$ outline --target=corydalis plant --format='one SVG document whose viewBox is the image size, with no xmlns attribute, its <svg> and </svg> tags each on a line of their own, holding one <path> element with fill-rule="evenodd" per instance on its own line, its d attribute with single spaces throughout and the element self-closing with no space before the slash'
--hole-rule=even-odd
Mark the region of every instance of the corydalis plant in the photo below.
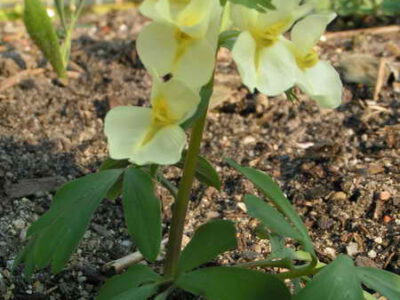
<svg viewBox="0 0 400 300">
<path fill-rule="evenodd" d="M 68 7 L 63 0 L 54 0 L 54 5 L 60 21 L 60 30 L 56 29 L 47 13 L 46 9 L 41 0 L 24 0 L 24 12 L 23 17 L 26 28 L 30 36 L 42 52 L 45 57 L 51 64 L 58 77 L 66 82 L 67 76 L 66 72 L 70 56 L 72 37 L 73 32 L 86 0 L 70 0 Z M 62 41 L 60 41 L 60 36 Z"/>
<path fill-rule="evenodd" d="M 349 257 L 342 256 L 327 266 L 319 262 L 306 228 L 287 198 L 269 176 L 259 171 L 241 166 L 232 161 L 227 162 L 252 182 L 262 193 L 265 199 L 246 194 L 245 201 L 250 216 L 259 220 L 258 236 L 270 239 L 272 253 L 267 259 L 238 265 L 199 268 L 219 255 L 236 247 L 236 234 L 234 224 L 227 220 L 214 220 L 199 227 L 182 251 L 182 238 L 192 185 L 195 178 L 204 184 L 220 189 L 221 185 L 217 172 L 207 160 L 199 155 L 209 100 L 212 94 L 217 50 L 222 46 L 231 48 L 244 83 L 252 90 L 256 89 L 269 95 L 279 94 L 296 85 L 324 107 L 335 107 L 340 104 L 341 86 L 335 71 L 319 60 L 313 48 L 329 21 L 333 18 L 333 14 L 312 14 L 312 7 L 301 5 L 299 0 L 251 1 L 237 0 L 230 2 L 214 0 L 146 0 L 141 7 L 142 13 L 153 20 L 140 33 L 137 43 L 139 54 L 153 79 L 151 107 L 116 107 L 109 112 L 105 120 L 105 129 L 111 158 L 105 161 L 100 172 L 68 183 L 57 192 L 51 209 L 31 226 L 27 234 L 29 242 L 16 261 L 24 263 L 27 274 L 50 265 L 54 273 L 62 270 L 82 237 L 96 208 L 105 196 L 112 199 L 121 196 L 127 228 L 135 243 L 147 261 L 154 262 L 159 254 L 162 235 L 161 203 L 154 191 L 155 183 L 164 186 L 175 199 L 169 230 L 166 256 L 161 274 L 144 265 L 136 265 L 107 281 L 99 293 L 98 299 L 166 299 L 176 287 L 211 300 L 319 299 L 353 300 L 371 299 L 372 296 L 362 291 L 361 283 L 393 299 L 400 295 L 400 278 L 392 274 L 368 268 L 356 268 Z M 174 165 L 184 170 L 178 187 L 163 176 L 163 165 Z M 277 267 L 286 270 L 278 274 L 264 271 Z M 189 127 L 191 131 L 187 151 L 185 130 Z M 285 39 L 286 31 L 292 29 L 292 41 Z M 296 248 L 284 247 L 288 238 Z M 250 268 L 265 268 L 261 272 Z"/>
</svg>

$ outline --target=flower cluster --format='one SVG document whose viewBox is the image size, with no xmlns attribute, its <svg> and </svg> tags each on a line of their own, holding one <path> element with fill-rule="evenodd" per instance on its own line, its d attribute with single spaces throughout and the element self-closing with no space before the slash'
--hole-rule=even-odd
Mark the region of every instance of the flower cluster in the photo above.
<svg viewBox="0 0 400 300">
<path fill-rule="evenodd" d="M 342 85 L 338 74 L 328 62 L 319 60 L 319 56 L 314 47 L 320 39 L 328 24 L 337 16 L 330 12 L 315 14 L 309 14 L 313 7 L 308 4 L 300 4 L 300 0 L 277 0 L 272 2 L 276 9 L 263 13 L 238 5 L 231 5 L 231 18 L 235 26 L 242 30 L 232 50 L 233 57 L 237 65 L 243 81 L 251 90 L 257 89 L 261 92 L 271 96 L 278 95 L 296 85 L 298 86 L 321 106 L 328 108 L 335 108 L 341 103 L 342 93 Z M 290 41 L 284 35 L 291 28 Z"/>
<path fill-rule="evenodd" d="M 145 0 L 140 9 L 142 13 L 153 21 L 142 30 L 137 41 L 137 49 L 142 62 L 153 77 L 153 86 L 151 98 L 151 108 L 135 107 L 116 107 L 108 113 L 105 122 L 105 133 L 108 137 L 110 156 L 115 159 L 127 159 L 139 165 L 152 164 L 173 164 L 180 160 L 181 154 L 186 142 L 186 136 L 180 125 L 194 114 L 200 101 L 199 92 L 202 86 L 210 80 L 215 66 L 215 53 L 217 49 L 219 29 L 219 20 L 222 10 L 218 0 Z"/>
<path fill-rule="evenodd" d="M 332 12 L 313 13 L 313 6 L 300 0 L 272 0 L 275 9 L 263 12 L 238 4 L 227 3 L 223 8 L 220 0 L 145 0 L 140 8 L 141 13 L 152 20 L 141 32 L 137 41 L 137 50 L 143 63 L 153 78 L 153 89 L 151 99 L 152 108 L 134 107 L 117 107 L 109 112 L 105 121 L 105 132 L 108 138 L 111 157 L 115 159 L 127 159 L 139 165 L 152 164 L 172 164 L 178 162 L 186 142 L 186 136 L 180 125 L 194 114 L 200 101 L 199 91 L 211 78 L 215 65 L 215 56 L 218 46 L 218 37 L 221 30 L 230 27 L 241 30 L 231 52 L 237 65 L 244 84 L 252 91 L 257 90 L 267 95 L 273 96 L 278 95 L 296 86 L 306 93 L 322 107 L 333 108 L 340 104 L 342 95 L 342 85 L 338 74 L 328 62 L 319 60 L 319 56 L 314 48 L 329 23 L 336 17 Z M 285 34 L 290 30 L 290 40 Z"/>
</svg>

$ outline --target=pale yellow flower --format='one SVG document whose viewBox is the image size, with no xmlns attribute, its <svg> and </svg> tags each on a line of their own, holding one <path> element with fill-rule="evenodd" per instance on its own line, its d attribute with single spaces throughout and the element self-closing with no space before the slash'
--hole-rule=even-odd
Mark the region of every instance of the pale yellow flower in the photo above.
<svg viewBox="0 0 400 300">
<path fill-rule="evenodd" d="M 289 43 L 289 47 L 296 58 L 297 69 L 296 74 L 296 84 L 307 94 L 321 106 L 327 108 L 334 108 L 340 105 L 342 101 L 342 92 L 343 88 L 341 80 L 338 73 L 329 62 L 320 60 L 318 53 L 313 49 L 326 29 L 327 25 L 336 17 L 336 13 L 321 13 L 308 16 L 297 23 L 293 28 L 291 32 L 291 36 L 292 42 Z"/>
<path fill-rule="evenodd" d="M 107 115 L 105 121 L 105 133 L 108 139 L 110 157 L 114 159 L 128 159 L 132 162 L 139 165 L 153 164 L 158 164 L 162 165 L 173 164 L 180 160 L 182 151 L 186 143 L 186 136 L 184 131 L 180 126 L 182 123 L 193 115 L 197 108 L 200 98 L 197 94 L 181 82 L 175 80 L 171 80 L 165 83 L 156 80 L 154 84 L 151 99 L 152 108 L 128 106 L 122 106 L 112 109 Z"/>
<path fill-rule="evenodd" d="M 215 52 L 217 48 L 221 10 L 218 0 L 194 0 L 190 1 L 154 0 L 146 0 L 141 7 L 142 13 L 155 20 L 141 31 L 137 41 L 137 47 L 139 55 L 146 68 L 156 75 L 161 77 L 171 73 L 175 78 L 184 82 L 193 89 L 198 89 L 209 81 L 215 66 Z"/>
<path fill-rule="evenodd" d="M 275 10 L 268 10 L 265 14 L 239 5 L 232 5 L 231 16 L 234 23 L 242 32 L 239 36 L 232 50 L 233 57 L 237 65 L 243 81 L 251 90 L 257 89 L 263 93 L 273 96 L 280 94 L 292 87 L 295 82 L 295 69 L 296 63 L 293 55 L 286 45 L 283 35 L 297 20 L 308 12 L 311 6 L 306 5 L 300 5 L 300 0 L 276 0 L 272 2 L 276 8 Z"/>
</svg>

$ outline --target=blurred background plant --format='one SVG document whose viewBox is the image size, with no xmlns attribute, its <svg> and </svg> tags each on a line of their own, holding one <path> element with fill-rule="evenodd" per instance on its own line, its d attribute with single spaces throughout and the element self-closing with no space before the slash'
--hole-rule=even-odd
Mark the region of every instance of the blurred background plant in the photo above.
<svg viewBox="0 0 400 300">
<path fill-rule="evenodd" d="M 310 0 L 322 10 L 326 9 L 330 9 L 335 11 L 341 16 L 351 16 L 349 15 L 358 16 L 373 15 L 377 16 L 388 15 L 395 15 L 400 13 L 400 1 L 396 0 Z"/>
<path fill-rule="evenodd" d="M 400 0 L 310 0 L 308 1 L 313 2 L 321 9 L 331 9 L 337 12 L 341 16 L 345 17 L 350 16 L 394 16 L 400 14 Z M 17 19 L 21 18 L 23 9 L 23 0 L 2 0 L 0 4 L 0 21 Z M 141 0 L 87 0 L 87 6 L 90 11 L 94 10 L 98 12 L 108 11 L 110 9 L 127 6 L 141 2 Z M 47 7 L 53 7 L 53 0 L 45 0 L 44 2 Z M 71 2 L 66 0 L 66 3 Z"/>
</svg>

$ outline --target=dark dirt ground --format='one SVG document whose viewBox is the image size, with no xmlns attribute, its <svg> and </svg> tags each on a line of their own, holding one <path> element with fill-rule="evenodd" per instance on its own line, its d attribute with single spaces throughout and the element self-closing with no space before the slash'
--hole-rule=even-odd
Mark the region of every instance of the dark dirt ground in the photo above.
<svg viewBox="0 0 400 300">
<path fill-rule="evenodd" d="M 358 265 L 376 266 L 400 274 L 399 244 L 400 240 L 400 107 L 399 60 L 400 35 L 398 31 L 384 34 L 359 34 L 342 38 L 331 37 L 321 45 L 323 56 L 329 58 L 350 77 L 359 81 L 365 77 L 372 82 L 376 81 L 378 65 L 382 58 L 386 59 L 390 75 L 377 100 L 373 101 L 373 87 L 352 83 L 346 84 L 344 104 L 336 110 L 322 110 L 304 96 L 299 103 L 291 103 L 283 97 L 272 98 L 250 95 L 241 84 L 229 55 L 221 52 L 216 95 L 213 108 L 210 112 L 202 151 L 216 166 L 224 183 L 222 192 L 197 186 L 194 192 L 185 232 L 188 240 L 196 227 L 210 219 L 225 218 L 235 220 L 238 229 L 239 249 L 220 257 L 217 263 L 231 263 L 254 260 L 268 254 L 269 243 L 258 240 L 253 233 L 256 223 L 243 212 L 242 195 L 255 192 L 253 187 L 223 162 L 223 157 L 231 157 L 240 163 L 261 169 L 273 175 L 291 200 L 309 228 L 321 261 L 328 262 L 342 252 L 353 257 Z M 0 299 L 92 299 L 107 276 L 102 270 L 104 264 L 136 251 L 123 223 L 121 203 L 105 200 L 97 211 L 81 245 L 65 270 L 55 276 L 46 271 L 38 272 L 29 283 L 24 281 L 19 270 L 12 273 L 11 266 L 19 249 L 23 248 L 27 227 L 50 207 L 53 193 L 40 191 L 25 196 L 17 195 L 28 179 L 50 178 L 50 182 L 71 179 L 94 171 L 107 155 L 105 138 L 102 132 L 104 116 L 109 108 L 118 105 L 147 105 L 151 79 L 142 68 L 135 52 L 134 39 L 144 21 L 134 9 L 101 17 L 87 16 L 81 22 L 86 25 L 77 30 L 72 57 L 71 85 L 62 87 L 52 80 L 53 74 L 23 31 L 22 23 L 0 23 L 0 87 L 27 69 L 46 68 L 44 73 L 21 77 L 20 82 L 0 91 Z M 164 190 L 158 189 L 164 204 L 166 226 L 170 217 L 171 199 Z M 179 172 L 172 167 L 165 172 L 173 180 L 179 180 Z"/>
</svg>

